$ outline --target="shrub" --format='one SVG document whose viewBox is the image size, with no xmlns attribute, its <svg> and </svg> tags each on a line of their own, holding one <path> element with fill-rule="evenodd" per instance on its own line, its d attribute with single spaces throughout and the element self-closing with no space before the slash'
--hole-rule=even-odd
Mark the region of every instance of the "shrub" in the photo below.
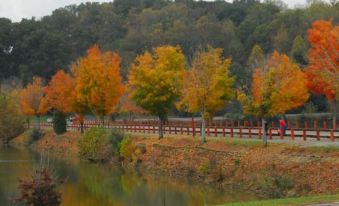
<svg viewBox="0 0 339 206">
<path fill-rule="evenodd" d="M 65 115 L 61 112 L 56 110 L 54 113 L 53 118 L 53 127 L 54 131 L 57 135 L 65 133 L 67 131 L 67 127 Z"/>
<path fill-rule="evenodd" d="M 114 150 L 109 138 L 109 131 L 104 128 L 98 127 L 100 128 L 90 128 L 79 141 L 78 143 L 79 149 L 79 155 L 81 159 L 96 162 L 101 161 L 105 161 L 109 160 L 112 156 L 114 152 Z"/>
<path fill-rule="evenodd" d="M 272 174 L 264 177 L 263 181 L 261 183 L 261 191 L 266 197 L 273 198 L 278 198 L 285 197 L 288 193 L 294 186 L 294 182 L 291 178 L 286 175 L 282 175 L 275 173 Z"/>
<path fill-rule="evenodd" d="M 101 161 L 105 161 L 109 160 L 113 157 L 124 157 L 127 159 L 134 160 L 136 156 L 137 150 L 135 146 L 131 144 L 131 138 L 127 135 L 118 129 L 114 129 L 110 131 L 104 128 L 92 128 L 86 132 L 84 136 L 80 139 L 78 143 L 79 149 L 79 155 L 82 159 L 96 162 Z M 140 151 L 141 153 L 145 151 Z"/>
<path fill-rule="evenodd" d="M 199 173 L 203 174 L 207 174 L 210 168 L 210 164 L 209 160 L 206 160 L 204 161 L 199 165 L 197 169 Z"/>
<path fill-rule="evenodd" d="M 41 169 L 42 170 L 37 170 L 36 174 L 31 181 L 19 181 L 19 188 L 21 192 L 21 196 L 15 201 L 19 203 L 24 203 L 25 205 L 44 206 L 56 206 L 60 205 L 61 201 L 61 194 L 55 188 L 62 182 L 58 182 L 52 178 L 49 171 L 45 168 Z"/>
<path fill-rule="evenodd" d="M 34 128 L 29 132 L 28 137 L 29 135 L 28 144 L 30 145 L 42 138 L 44 134 L 41 130 L 37 128 Z"/>
<path fill-rule="evenodd" d="M 118 155 L 119 155 L 120 145 L 122 144 L 120 144 L 122 140 L 123 140 L 126 135 L 126 134 L 122 132 L 122 131 L 115 128 L 114 127 L 111 131 L 111 133 L 109 135 L 109 139 L 112 146 L 115 154 Z"/>
<path fill-rule="evenodd" d="M 121 156 L 126 160 L 132 162 L 136 162 L 138 161 L 138 157 L 141 153 L 141 151 L 138 152 L 136 146 L 134 145 L 130 136 L 126 136 L 121 142 L 120 144 L 120 148 L 119 152 L 120 156 Z"/>
</svg>

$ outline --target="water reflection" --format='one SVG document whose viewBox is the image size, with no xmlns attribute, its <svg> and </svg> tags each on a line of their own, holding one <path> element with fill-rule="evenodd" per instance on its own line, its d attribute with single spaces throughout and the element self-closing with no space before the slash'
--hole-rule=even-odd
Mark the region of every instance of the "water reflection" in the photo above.
<svg viewBox="0 0 339 206">
<path fill-rule="evenodd" d="M 81 163 L 74 161 L 61 161 L 50 158 L 49 163 L 56 177 L 63 179 L 66 178 L 66 182 L 61 186 L 62 200 L 62 205 L 67 206 L 73 205 L 90 206 L 96 205 L 119 206 L 170 206 L 174 205 L 179 206 L 186 206 L 210 205 L 243 200 L 251 200 L 256 198 L 240 192 L 232 191 L 221 191 L 212 187 L 208 187 L 181 181 L 176 181 L 162 177 L 141 176 L 135 173 L 127 173 L 117 168 L 110 166 Z M 18 195 L 17 186 L 17 180 L 28 178 L 32 175 L 32 171 L 39 166 L 42 161 L 41 156 L 25 150 L 19 150 L 12 148 L 0 148 L 0 205 L 9 205 L 9 197 L 14 197 Z"/>
</svg>

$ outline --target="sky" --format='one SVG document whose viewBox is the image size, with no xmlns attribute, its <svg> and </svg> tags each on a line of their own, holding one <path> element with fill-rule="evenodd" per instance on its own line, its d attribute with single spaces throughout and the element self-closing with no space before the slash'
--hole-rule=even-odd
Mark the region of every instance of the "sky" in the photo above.
<svg viewBox="0 0 339 206">
<path fill-rule="evenodd" d="M 53 10 L 67 5 L 74 4 L 79 4 L 83 2 L 109 2 L 113 0 L 0 0 L 0 17 L 8 18 L 16 22 L 20 21 L 23 18 L 27 18 L 29 19 L 33 16 L 37 18 L 51 14 Z M 291 9 L 296 5 L 300 5 L 305 4 L 306 0 L 283 0 Z M 227 0 L 230 1 L 232 0 Z"/>
</svg>

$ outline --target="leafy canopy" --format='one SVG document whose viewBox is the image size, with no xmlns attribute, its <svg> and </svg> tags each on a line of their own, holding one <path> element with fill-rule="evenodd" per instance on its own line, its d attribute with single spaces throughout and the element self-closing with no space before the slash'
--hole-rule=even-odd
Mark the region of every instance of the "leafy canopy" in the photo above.
<svg viewBox="0 0 339 206">
<path fill-rule="evenodd" d="M 41 78 L 37 77 L 33 77 L 33 81 L 32 83 L 27 85 L 27 87 L 21 90 L 20 93 L 20 104 L 22 113 L 29 116 L 34 115 L 40 115 L 45 113 L 47 109 L 46 99 L 44 99 L 44 88 L 43 83 Z"/>
<path fill-rule="evenodd" d="M 271 55 L 264 67 L 256 69 L 253 74 L 252 95 L 247 97 L 243 94 L 240 95 L 240 99 L 244 102 L 244 108 L 246 113 L 261 117 L 273 116 L 278 114 L 282 114 L 288 110 L 299 107 L 307 101 L 309 96 L 306 83 L 307 81 L 305 73 L 301 70 L 297 64 L 292 62 L 288 57 L 275 51 Z"/>
<path fill-rule="evenodd" d="M 309 50 L 309 67 L 307 68 L 308 84 L 309 89 L 313 92 L 318 94 L 322 94 L 326 95 L 327 99 L 332 100 L 336 97 L 338 100 L 339 90 L 339 26 L 333 26 L 331 21 L 319 20 L 312 23 L 312 28 L 308 30 L 308 39 L 311 46 Z"/>
<path fill-rule="evenodd" d="M 114 112 L 116 106 L 124 92 L 125 88 L 121 81 L 120 70 L 120 66 L 121 60 L 118 54 L 110 52 L 101 52 L 96 44 L 95 45 L 87 50 L 87 55 L 84 57 L 79 59 L 77 63 L 72 66 L 72 70 L 75 80 L 75 87 L 74 91 L 75 97 L 75 101 L 79 108 L 84 107 L 88 108 L 96 115 L 101 117 Z"/>
<path fill-rule="evenodd" d="M 233 96 L 232 86 L 235 79 L 230 76 L 230 71 L 231 59 L 222 59 L 222 49 L 217 49 L 209 47 L 207 51 L 198 53 L 194 59 L 193 58 L 192 68 L 184 73 L 184 81 L 182 93 L 182 99 L 179 105 L 182 107 L 187 106 L 189 112 L 201 112 L 205 118 L 210 114 L 224 107 L 225 105 L 225 101 L 230 100 Z"/>
<path fill-rule="evenodd" d="M 129 86 L 130 90 L 129 93 L 131 97 L 136 103 L 138 105 L 152 114 L 164 118 L 168 113 L 180 96 L 180 91 L 182 83 L 182 75 L 185 68 L 185 58 L 180 48 L 181 47 L 167 46 L 162 46 L 153 49 L 152 53 L 147 51 L 142 55 L 138 56 L 131 68 L 129 75 Z"/>
<path fill-rule="evenodd" d="M 62 70 L 59 70 L 52 78 L 49 83 L 45 90 L 45 91 L 47 102 L 48 107 L 51 108 L 56 109 L 61 112 L 65 114 L 66 113 L 72 112 L 72 106 L 73 102 L 72 93 L 75 87 L 73 79 L 67 74 Z"/>
</svg>

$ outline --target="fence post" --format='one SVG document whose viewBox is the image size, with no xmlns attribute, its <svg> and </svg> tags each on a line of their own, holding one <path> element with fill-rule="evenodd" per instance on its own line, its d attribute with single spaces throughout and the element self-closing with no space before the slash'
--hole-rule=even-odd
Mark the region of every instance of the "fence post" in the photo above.
<svg viewBox="0 0 339 206">
<path fill-rule="evenodd" d="M 239 137 L 242 138 L 242 129 L 243 128 L 239 127 Z"/>
<path fill-rule="evenodd" d="M 269 139 L 272 139 L 272 128 L 273 127 L 269 128 Z"/>
<path fill-rule="evenodd" d="M 335 141 L 334 136 L 334 131 L 333 128 L 330 132 L 330 139 L 333 143 Z"/>
<path fill-rule="evenodd" d="M 192 117 L 192 134 L 194 138 L 196 134 L 195 133 L 195 124 L 194 117 Z"/>
<path fill-rule="evenodd" d="M 294 130 L 295 129 L 291 128 L 291 139 L 294 140 L 295 138 Z"/>
<path fill-rule="evenodd" d="M 214 128 L 214 133 L 215 135 L 213 136 L 217 137 L 217 127 L 215 123 Z"/>
<path fill-rule="evenodd" d="M 225 127 L 222 127 L 222 132 L 224 138 L 225 136 Z"/>
<path fill-rule="evenodd" d="M 303 129 L 303 140 L 306 141 L 306 131 L 307 130 Z"/>
<path fill-rule="evenodd" d="M 318 130 L 317 129 L 316 134 L 317 140 L 320 141 L 320 131 Z"/>
<path fill-rule="evenodd" d="M 251 127 L 247 130 L 249 130 L 249 138 L 252 138 L 252 131 Z"/>
<path fill-rule="evenodd" d="M 283 139 L 284 138 L 283 133 L 284 132 L 280 130 L 280 139 Z"/>
<path fill-rule="evenodd" d="M 233 128 L 232 126 L 230 133 L 231 133 L 231 137 L 233 138 L 234 137 L 234 133 Z"/>
<path fill-rule="evenodd" d="M 314 120 L 314 125 L 313 126 L 316 130 L 317 128 L 317 120 Z"/>
<path fill-rule="evenodd" d="M 258 136 L 260 140 L 262 137 L 262 129 L 263 128 L 259 127 Z"/>
</svg>

